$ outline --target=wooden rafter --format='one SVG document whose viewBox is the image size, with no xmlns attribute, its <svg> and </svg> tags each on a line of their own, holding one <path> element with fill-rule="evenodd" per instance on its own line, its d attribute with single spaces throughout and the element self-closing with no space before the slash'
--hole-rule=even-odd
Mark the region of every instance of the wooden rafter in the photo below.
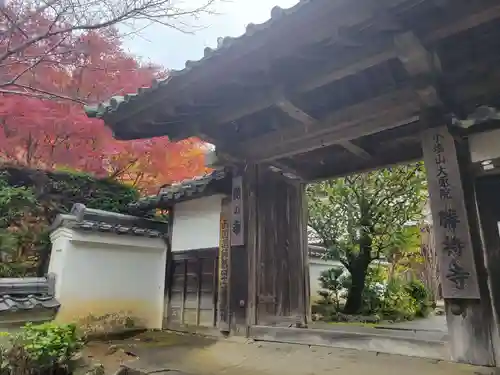
<svg viewBox="0 0 500 375">
<path fill-rule="evenodd" d="M 457 34 L 461 32 L 495 20 L 500 18 L 500 5 L 496 5 L 489 8 L 482 10 L 478 12 L 472 13 L 458 22 L 447 25 L 424 37 L 423 40 L 425 42 L 434 42 L 438 40 L 444 39 L 453 35 Z"/>
<path fill-rule="evenodd" d="M 301 153 L 355 139 L 364 135 L 372 134 L 385 129 L 390 129 L 404 123 L 406 119 L 412 118 L 419 110 L 420 106 L 418 98 L 413 89 L 405 88 L 349 107 L 333 113 L 325 119 L 306 127 L 301 124 L 292 126 L 285 131 L 275 132 L 234 146 L 237 150 L 251 159 L 263 160 L 272 160 Z"/>
<path fill-rule="evenodd" d="M 275 105 L 279 108 L 290 117 L 301 123 L 305 128 L 313 127 L 319 121 L 298 107 L 288 100 L 282 100 Z M 370 159 L 371 155 L 367 151 L 348 140 L 346 140 L 339 142 L 339 146 L 340 145 L 352 153 L 362 158 L 366 159 Z"/>
<path fill-rule="evenodd" d="M 389 51 L 378 52 L 380 48 L 375 48 L 371 47 L 369 51 L 364 50 L 360 48 L 357 53 L 345 58 L 344 57 L 345 64 L 339 61 L 332 63 L 332 67 L 322 72 L 312 72 L 301 82 L 297 84 L 292 88 L 271 91 L 264 95 L 260 95 L 253 100 L 251 100 L 243 107 L 234 109 L 230 111 L 226 109 L 222 108 L 212 114 L 212 123 L 219 124 L 229 123 L 272 106 L 276 103 L 285 100 L 284 98 L 311 91 L 347 76 L 354 75 L 367 69 L 372 66 L 397 57 L 396 52 L 391 47 L 389 41 L 384 41 L 385 48 L 391 48 Z"/>
</svg>

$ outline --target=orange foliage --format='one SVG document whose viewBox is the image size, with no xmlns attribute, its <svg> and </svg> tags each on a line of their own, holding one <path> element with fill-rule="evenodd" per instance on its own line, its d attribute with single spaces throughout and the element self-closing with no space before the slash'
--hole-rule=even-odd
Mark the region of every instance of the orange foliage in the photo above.
<svg viewBox="0 0 500 375">
<path fill-rule="evenodd" d="M 31 74 L 24 74 L 17 81 L 17 87 L 24 85 L 36 88 L 38 92 L 56 93 L 59 97 L 52 100 L 43 100 L 34 96 L 11 95 L 7 94 L 0 95 L 0 157 L 2 161 L 51 170 L 61 168 L 89 172 L 98 176 L 108 175 L 123 182 L 132 184 L 145 193 L 154 194 L 161 185 L 203 174 L 206 170 L 203 155 L 206 146 L 196 138 L 172 144 L 166 137 L 124 142 L 116 141 L 101 121 L 87 118 L 80 102 L 99 102 L 113 96 L 137 91 L 138 87 L 150 85 L 152 79 L 165 74 L 160 67 L 142 63 L 122 49 L 117 33 L 112 29 L 77 34 L 70 39 L 61 40 L 55 37 L 47 42 L 56 45 L 60 43 L 71 44 L 71 53 L 44 55 L 38 64 L 32 64 L 39 54 L 35 47 L 22 51 L 26 55 L 21 60 L 17 54 L 15 62 L 0 67 L 0 76 L 13 78 L 30 69 Z M 44 19 L 36 19 L 24 31 L 35 35 L 40 27 L 46 27 Z M 9 40 L 0 38 L 0 53 L 8 48 Z M 74 98 L 79 102 L 60 99 L 64 97 Z M 14 33 L 12 37 L 23 37 Z"/>
</svg>

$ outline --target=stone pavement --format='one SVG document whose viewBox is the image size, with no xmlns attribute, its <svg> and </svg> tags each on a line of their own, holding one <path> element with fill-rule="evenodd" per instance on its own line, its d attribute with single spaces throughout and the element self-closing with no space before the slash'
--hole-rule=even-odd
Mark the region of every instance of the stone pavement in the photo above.
<svg viewBox="0 0 500 375">
<path fill-rule="evenodd" d="M 230 340 L 206 338 L 189 335 L 180 336 L 172 340 L 171 333 L 158 333 L 160 338 L 149 338 L 146 344 L 136 343 L 130 349 L 140 358 L 128 364 L 130 368 L 140 369 L 142 374 L 153 373 L 157 375 L 167 372 L 176 372 L 195 375 L 213 375 L 217 374 L 234 375 L 324 375 L 328 374 L 337 375 L 402 375 L 489 375 L 498 374 L 495 369 L 482 368 L 450 363 L 438 360 L 433 360 L 345 349 L 276 343 L 252 342 L 234 338 Z M 161 334 L 166 337 L 166 344 L 162 343 Z"/>
<path fill-rule="evenodd" d="M 447 332 L 447 328 L 446 317 L 443 315 L 440 316 L 432 315 L 429 317 L 406 322 L 397 323 L 389 324 L 382 324 L 377 327 L 380 328 L 396 330 L 426 331 L 441 332 Z"/>
</svg>

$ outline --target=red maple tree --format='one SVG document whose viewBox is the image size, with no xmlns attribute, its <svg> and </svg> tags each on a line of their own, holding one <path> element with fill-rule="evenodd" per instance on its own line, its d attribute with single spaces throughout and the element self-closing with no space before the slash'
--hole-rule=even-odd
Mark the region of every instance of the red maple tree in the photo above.
<svg viewBox="0 0 500 375">
<path fill-rule="evenodd" d="M 0 161 L 53 170 L 62 168 L 89 172 L 98 176 L 108 176 L 137 187 L 145 193 L 155 193 L 161 185 L 188 178 L 204 173 L 204 144 L 195 138 L 176 143 L 170 142 L 166 137 L 125 142 L 116 141 L 101 121 L 87 118 L 80 103 L 103 101 L 114 95 L 121 95 L 135 91 L 138 87 L 150 85 L 153 79 L 166 74 L 159 66 L 143 63 L 123 50 L 116 29 L 85 32 L 67 39 L 57 35 L 48 41 L 55 44 L 64 43 L 71 44 L 71 53 L 48 55 L 34 65 L 29 56 L 17 62 L 0 67 L 0 75 L 20 75 L 16 81 L 17 89 L 23 85 L 36 86 L 38 92 L 57 93 L 51 100 L 35 96 L 0 94 Z M 30 29 L 31 33 L 36 34 L 38 27 L 45 26 L 43 18 Z M 36 45 L 21 52 L 37 57 Z"/>
</svg>

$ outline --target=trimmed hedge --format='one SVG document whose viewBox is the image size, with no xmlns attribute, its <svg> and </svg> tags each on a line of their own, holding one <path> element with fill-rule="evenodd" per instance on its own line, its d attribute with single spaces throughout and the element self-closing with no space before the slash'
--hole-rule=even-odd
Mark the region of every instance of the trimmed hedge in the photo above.
<svg viewBox="0 0 500 375">
<path fill-rule="evenodd" d="M 138 192 L 133 188 L 108 179 L 99 179 L 83 173 L 61 172 L 52 172 L 7 166 L 0 168 L 0 214 L 7 220 L 0 221 L 0 255 L 2 255 L 0 270 L 0 277 L 12 277 L 42 275 L 46 272 L 50 250 L 50 245 L 48 229 L 50 224 L 59 213 L 67 213 L 75 203 L 82 203 L 89 207 L 121 213 L 126 213 L 128 204 L 140 198 Z"/>
</svg>

